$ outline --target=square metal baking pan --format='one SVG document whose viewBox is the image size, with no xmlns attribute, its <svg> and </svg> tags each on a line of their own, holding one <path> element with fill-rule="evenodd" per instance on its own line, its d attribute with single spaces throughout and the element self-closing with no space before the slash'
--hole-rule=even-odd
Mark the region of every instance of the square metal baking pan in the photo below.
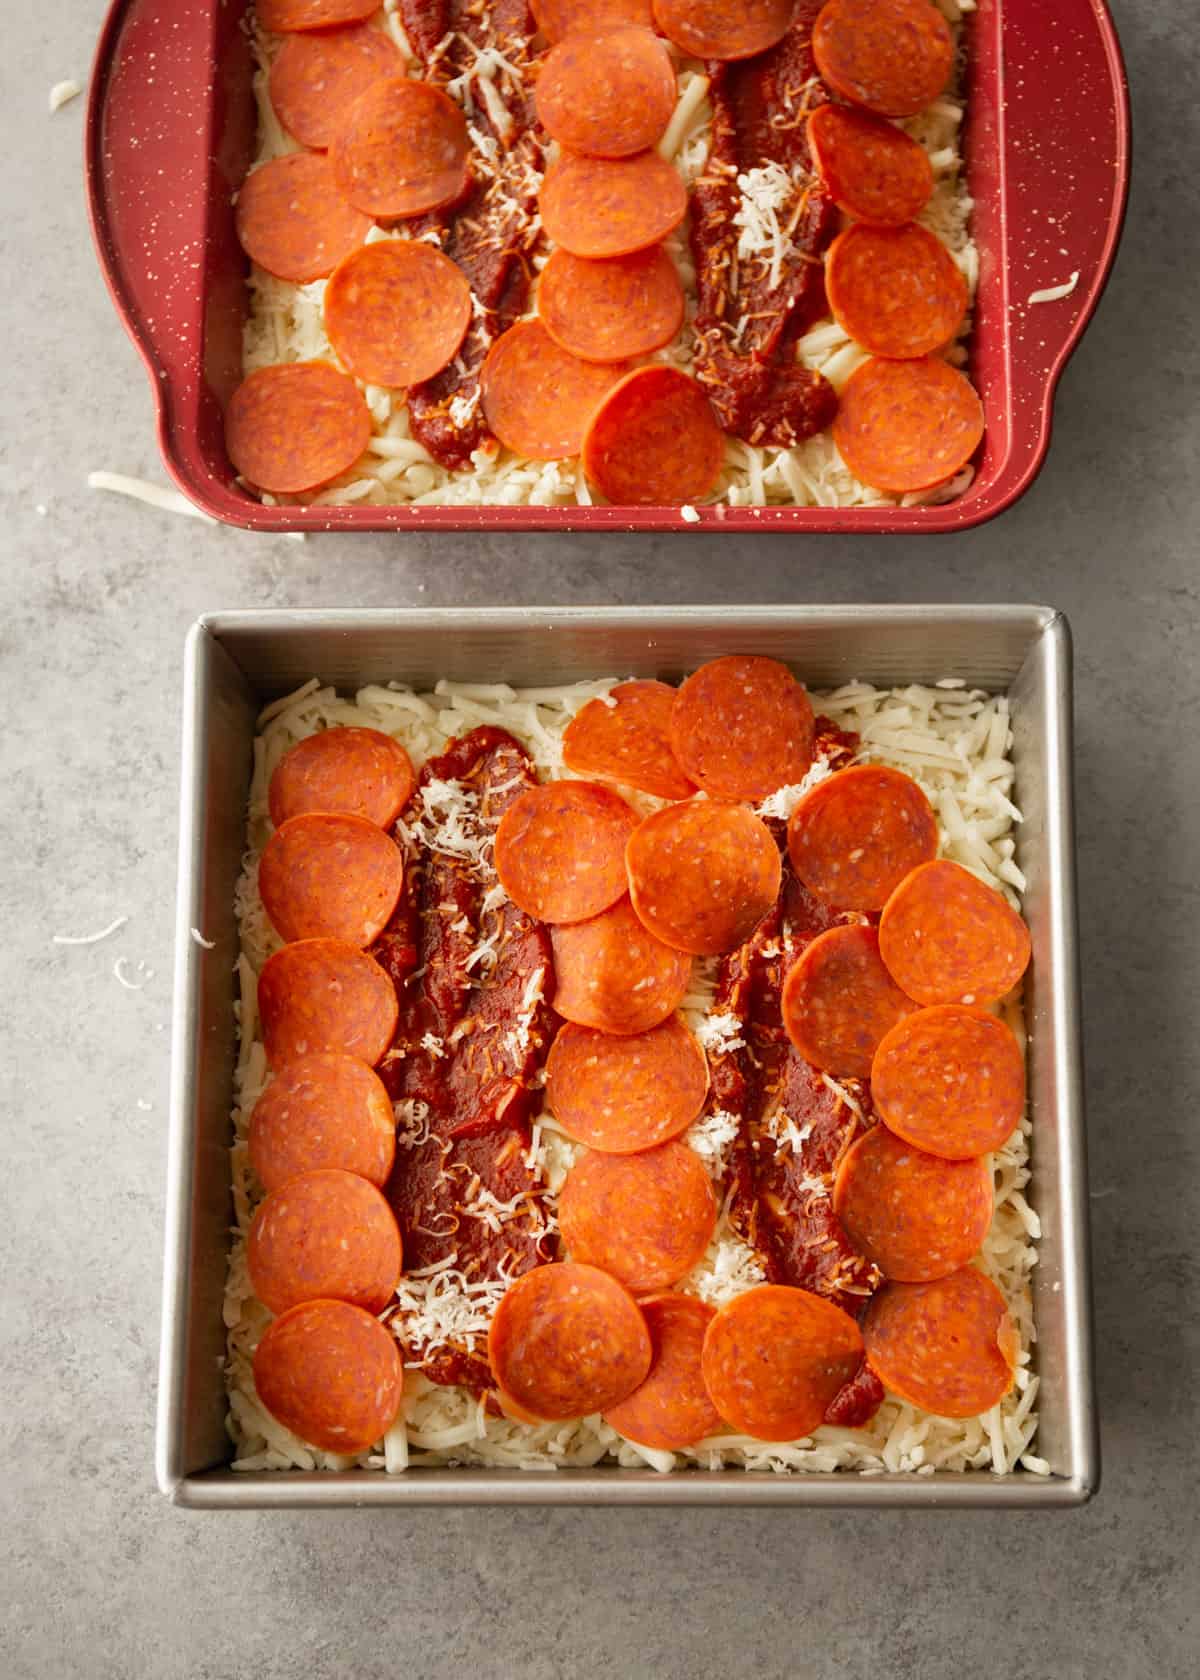
<svg viewBox="0 0 1200 1680">
<path fill-rule="evenodd" d="M 257 530 L 386 529 L 689 530 L 679 507 L 264 506 L 238 485 L 223 442 L 223 409 L 240 378 L 247 263 L 236 238 L 232 202 L 254 153 L 253 67 L 244 24 L 250 0 L 190 0 L 186 7 L 155 0 L 111 0 L 90 81 L 85 157 L 90 215 L 98 254 L 113 300 L 151 375 L 162 458 L 190 500 L 218 519 Z M 988 429 L 967 493 L 942 507 L 701 507 L 700 522 L 732 530 L 926 532 L 960 530 L 994 517 L 1022 494 L 1039 471 L 1049 443 L 1056 382 L 1099 300 L 1120 239 L 1129 175 L 1129 99 L 1116 31 L 1103 0 L 980 0 L 966 16 L 967 66 L 963 152 L 981 269 L 970 346 L 970 372 L 983 400 Z M 1030 307 L 1028 296 L 1075 274 L 1068 296 Z"/>
<path fill-rule="evenodd" d="M 157 1450 L 157 1480 L 174 1502 L 193 1507 L 553 1503 L 1010 1507 L 1079 1505 L 1098 1485 L 1098 1451 L 1092 1375 L 1085 1149 L 1081 1069 L 1072 797 L 1070 636 L 1061 614 L 1038 606 L 932 606 L 277 611 L 214 614 L 198 620 L 187 637 L 166 1250 Z M 344 691 L 394 679 L 429 688 L 439 677 L 543 686 L 607 674 L 677 679 L 706 659 L 733 650 L 783 658 L 815 689 L 860 677 L 885 686 L 952 676 L 1011 697 L 1019 826 L 1016 857 L 1029 882 L 1024 904 L 1035 951 L 1027 999 L 1033 1128 L 1031 1197 L 1044 1230 L 1033 1278 L 1041 1425 L 1036 1449 L 1053 1473 L 896 1475 L 751 1473 L 620 1469 L 506 1472 L 483 1469 L 412 1469 L 398 1477 L 369 1471 L 235 1473 L 224 1422 L 222 1299 L 232 1214 L 228 1153 L 235 1044 L 233 967 L 238 949 L 233 897 L 245 844 L 245 812 L 257 710 L 314 675 Z M 207 951 L 191 935 L 195 928 L 216 944 Z"/>
</svg>

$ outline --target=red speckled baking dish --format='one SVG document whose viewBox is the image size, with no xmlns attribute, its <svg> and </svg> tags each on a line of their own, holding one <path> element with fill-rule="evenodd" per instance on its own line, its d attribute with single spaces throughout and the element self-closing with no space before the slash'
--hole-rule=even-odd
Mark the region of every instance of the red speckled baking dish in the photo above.
<svg viewBox="0 0 1200 1680">
<path fill-rule="evenodd" d="M 100 37 L 90 90 L 86 143 L 89 207 L 100 260 L 120 315 L 146 361 L 155 389 L 161 450 L 173 478 L 192 501 L 220 520 L 258 530 L 383 529 L 685 529 L 679 507 L 265 507 L 241 490 L 224 448 L 222 410 L 239 378 L 247 262 L 236 240 L 231 201 L 252 156 L 255 128 L 251 59 L 243 23 L 250 0 L 114 0 Z M 984 401 L 988 431 L 969 492 L 951 504 L 925 508 L 702 508 L 700 521 L 728 529 L 839 532 L 929 532 L 966 529 L 1003 511 L 1028 487 L 1046 456 L 1056 382 L 1099 299 L 1120 237 L 1130 171 L 1128 98 L 1119 45 L 1103 0 L 982 0 L 967 22 L 969 62 L 964 150 L 981 266 L 969 371 Z M 1029 306 L 1029 294 L 1064 281 L 1078 270 L 1078 282 L 1066 298 Z"/>
</svg>

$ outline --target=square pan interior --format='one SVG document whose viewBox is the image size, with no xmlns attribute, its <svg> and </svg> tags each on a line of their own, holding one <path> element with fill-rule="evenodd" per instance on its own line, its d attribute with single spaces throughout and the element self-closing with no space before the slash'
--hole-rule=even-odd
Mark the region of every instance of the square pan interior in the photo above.
<svg viewBox="0 0 1200 1680">
<path fill-rule="evenodd" d="M 587 1503 L 1032 1506 L 1081 1504 L 1097 1486 L 1098 1460 L 1092 1383 L 1071 785 L 1070 639 L 1063 616 L 1043 607 L 865 607 L 231 612 L 200 619 L 189 635 L 186 658 L 167 1233 L 157 1459 L 160 1486 L 179 1504 L 208 1507 L 442 1503 Z M 546 1473 L 473 1469 L 234 1474 L 224 1420 L 222 1299 L 231 1220 L 228 1156 L 235 1042 L 231 970 L 238 949 L 232 898 L 244 847 L 244 811 L 256 711 L 314 675 L 344 691 L 393 678 L 428 687 L 438 678 L 543 685 L 608 674 L 677 679 L 704 660 L 733 649 L 785 659 L 815 689 L 859 677 L 887 686 L 951 675 L 1012 697 L 1017 800 L 1024 813 L 1015 855 L 1029 882 L 1024 904 L 1035 955 L 1026 999 L 1033 1115 L 1031 1198 L 1044 1227 L 1033 1283 L 1040 1389 L 1038 1450 L 1053 1474 L 936 1473 L 932 1476 L 679 1471 L 669 1475 L 614 1467 Z M 192 941 L 193 926 L 217 943 L 211 954 Z"/>
</svg>

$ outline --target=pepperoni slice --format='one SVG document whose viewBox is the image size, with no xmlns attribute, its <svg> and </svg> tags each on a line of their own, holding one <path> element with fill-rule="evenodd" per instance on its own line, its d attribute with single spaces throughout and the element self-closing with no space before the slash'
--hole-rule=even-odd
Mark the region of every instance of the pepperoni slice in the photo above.
<svg viewBox="0 0 1200 1680">
<path fill-rule="evenodd" d="M 966 281 L 947 249 L 934 235 L 913 222 L 894 229 L 855 223 L 834 240 L 826 260 L 825 281 L 831 311 L 846 334 L 875 356 L 912 360 L 926 355 L 953 340 L 965 317 L 968 301 Z"/>
<path fill-rule="evenodd" d="M 675 690 L 664 682 L 636 680 L 614 686 L 607 697 L 589 701 L 567 727 L 563 737 L 563 756 L 566 766 L 579 774 L 610 779 L 663 799 L 687 800 L 696 789 L 680 769 L 670 744 L 669 733 Z"/>
<path fill-rule="evenodd" d="M 360 1308 L 337 1300 L 321 1300 L 303 1303 L 268 1325 L 254 1355 L 254 1385 L 262 1405 L 287 1429 L 319 1450 L 351 1455 L 365 1452 L 390 1429 L 399 1412 L 403 1385 L 403 1363 L 394 1337 L 379 1321 Z"/>
<path fill-rule="evenodd" d="M 598 366 L 580 360 L 563 349 L 537 320 L 521 320 L 495 340 L 485 358 L 480 376 L 481 404 L 489 427 L 506 447 L 524 458 L 555 460 L 579 455 L 589 420 L 601 400 L 626 371 L 625 366 Z"/>
<path fill-rule="evenodd" d="M 301 813 L 322 812 L 357 816 L 388 830 L 412 795 L 415 779 L 410 756 L 399 742 L 381 731 L 352 726 L 327 728 L 296 743 L 281 759 L 271 778 L 268 798 L 271 821 L 277 827 Z"/>
<path fill-rule="evenodd" d="M 906 1402 L 940 1417 L 975 1417 L 998 1403 L 1012 1386 L 1020 1345 L 1001 1293 L 991 1281 L 969 1265 L 947 1277 L 923 1283 L 888 1283 L 874 1296 L 863 1319 L 862 1331 L 868 1359 L 888 1390 Z"/>
<path fill-rule="evenodd" d="M 614 1406 L 634 1391 L 646 1378 L 653 1353 L 645 1319 L 631 1295 L 615 1278 L 587 1264 L 557 1263 L 530 1270 L 509 1286 L 492 1320 L 488 1338 L 488 1358 L 501 1389 L 527 1416 L 553 1421 L 585 1416 Z"/>
<path fill-rule="evenodd" d="M 259 25 L 266 32 L 285 32 L 323 29 L 336 25 L 361 22 L 378 10 L 380 0 L 257 0 L 256 12 Z"/>
<path fill-rule="evenodd" d="M 546 237 L 578 257 L 597 259 L 624 256 L 662 241 L 682 222 L 687 206 L 687 192 L 675 167 L 651 150 L 628 159 L 610 160 L 571 155 L 564 158 L 546 174 L 538 201 Z"/>
<path fill-rule="evenodd" d="M 329 152 L 338 189 L 349 202 L 373 217 L 411 217 L 444 207 L 462 196 L 469 182 L 467 125 L 461 108 L 433 84 L 396 76 L 377 81 L 357 100 L 340 127 Z"/>
<path fill-rule="evenodd" d="M 930 1155 L 893 1135 L 885 1126 L 875 1126 L 850 1147 L 838 1170 L 833 1197 L 834 1211 L 854 1247 L 893 1281 L 921 1282 L 949 1275 L 977 1254 L 990 1226 L 994 1202 L 991 1172 L 984 1158 L 951 1161 Z"/>
<path fill-rule="evenodd" d="M 553 927 L 552 938 L 555 977 L 554 1008 L 565 1020 L 602 1033 L 621 1035 L 641 1034 L 670 1018 L 688 990 L 692 966 L 691 957 L 664 944 L 641 924 L 627 896 L 600 915 L 567 927 Z"/>
<path fill-rule="evenodd" d="M 646 929 L 676 949 L 709 956 L 732 950 L 743 944 L 778 898 L 782 874 L 779 852 L 766 824 L 746 807 L 703 800 L 669 806 L 644 819 L 630 839 L 626 855 L 632 905 Z"/>
<path fill-rule="evenodd" d="M 808 118 L 808 143 L 827 191 L 839 208 L 859 221 L 877 226 L 897 227 L 914 219 L 932 196 L 933 171 L 926 149 L 889 121 L 860 110 L 828 102 L 817 107 Z"/>
<path fill-rule="evenodd" d="M 1018 1123 L 1024 1110 L 1026 1086 L 1024 1057 L 1013 1033 L 1003 1022 L 986 1010 L 947 1004 L 921 1010 L 903 1019 L 880 1043 L 872 1063 L 871 1078 L 873 1103 L 889 1130 L 928 1153 L 953 1160 L 986 1154 L 1002 1147 Z"/>
<path fill-rule="evenodd" d="M 363 246 L 340 263 L 326 286 L 323 305 L 327 335 L 341 362 L 362 381 L 389 386 L 408 386 L 433 377 L 455 357 L 473 315 L 471 291 L 465 273 L 447 257 L 424 241 L 391 240 Z"/>
<path fill-rule="evenodd" d="M 706 1332 L 716 1309 L 695 1297 L 669 1292 L 640 1301 L 653 1346 L 652 1364 L 646 1380 L 628 1398 L 605 1411 L 605 1421 L 627 1439 L 653 1449 L 677 1452 L 720 1430 L 723 1421 L 706 1391 L 701 1370 L 701 1353 Z"/>
<path fill-rule="evenodd" d="M 365 1062 L 344 1054 L 320 1053 L 299 1057 L 283 1066 L 255 1105 L 249 1125 L 249 1155 L 253 1169 L 266 1191 L 272 1192 L 302 1173 L 324 1168 L 338 1168 L 382 1187 L 390 1174 L 394 1157 L 396 1121 L 388 1094 L 380 1079 Z"/>
<path fill-rule="evenodd" d="M 885 117 L 913 116 L 945 91 L 955 63 L 953 39 L 947 22 L 928 0 L 829 0 L 818 16 L 813 30 L 812 47 L 818 70 L 829 87 L 841 97 Z"/>
<path fill-rule="evenodd" d="M 368 445 L 372 422 L 363 397 L 353 381 L 326 362 L 311 361 L 264 367 L 251 374 L 232 394 L 225 417 L 225 434 L 228 453 L 237 472 L 260 489 L 276 493 L 296 493 L 316 490 L 352 466 Z"/>
<path fill-rule="evenodd" d="M 579 258 L 560 248 L 551 255 L 539 278 L 537 298 L 538 316 L 559 346 L 585 361 L 614 362 L 647 354 L 674 340 L 684 317 L 684 293 L 675 264 L 660 245 L 627 256 L 598 260 Z"/>
<path fill-rule="evenodd" d="M 495 837 L 495 868 L 506 893 L 524 912 L 550 924 L 586 921 L 617 902 L 626 892 L 625 846 L 638 821 L 635 812 L 620 796 L 602 784 L 567 780 L 532 787 L 516 799 L 502 817 Z"/>
<path fill-rule="evenodd" d="M 869 1077 L 874 1052 L 887 1032 L 916 1007 L 895 982 L 881 960 L 878 934 L 872 926 L 833 926 L 808 944 L 787 974 L 782 995 L 783 1024 L 792 1043 L 811 1064 L 834 1075 Z"/>
<path fill-rule="evenodd" d="M 998 1000 L 1018 983 L 1030 961 L 1031 943 L 1027 925 L 999 894 L 960 865 L 939 859 L 913 870 L 892 894 L 883 911 L 879 931 L 879 952 L 896 983 L 921 1004 L 984 1004 Z"/>
<path fill-rule="evenodd" d="M 386 925 L 396 905 L 403 882 L 403 859 L 398 847 L 382 829 L 360 817 L 316 812 L 293 817 L 273 833 L 259 863 L 259 887 L 263 904 L 274 927 L 285 941 L 327 937 L 363 947 L 371 943 Z"/>
<path fill-rule="evenodd" d="M 692 378 L 675 368 L 661 364 L 637 369 L 616 385 L 595 411 L 583 443 L 583 465 L 588 479 L 609 502 L 618 505 L 676 505 L 704 498 L 713 488 L 724 464 L 725 442 L 705 392 Z"/>
<path fill-rule="evenodd" d="M 670 1141 L 636 1154 L 616 1155 L 584 1150 L 570 1170 L 559 1194 L 559 1220 L 563 1241 L 575 1260 L 602 1268 L 636 1294 L 660 1290 L 686 1276 L 702 1257 L 715 1229 L 717 1208 L 708 1174 L 698 1155 L 682 1142 Z"/>
<path fill-rule="evenodd" d="M 553 45 L 575 31 L 595 32 L 630 25 L 650 29 L 654 28 L 650 0 L 532 0 L 532 11 L 540 32 Z"/>
<path fill-rule="evenodd" d="M 967 463 L 984 434 L 984 414 L 978 395 L 964 375 L 936 356 L 916 361 L 869 360 L 856 369 L 843 389 L 831 432 L 836 446 L 848 469 L 864 483 L 888 493 L 903 494 L 931 488 L 950 478 Z"/>
<path fill-rule="evenodd" d="M 396 992 L 384 969 L 370 956 L 351 945 L 334 940 L 314 939 L 286 945 L 267 960 L 258 981 L 258 1003 L 268 1061 L 275 1067 L 311 1052 L 341 1052 L 359 1057 L 372 1066 L 379 1062 L 391 1042 L 398 1016 Z"/>
<path fill-rule="evenodd" d="M 666 46 L 651 32 L 642 28 L 624 28 L 609 33 L 572 34 L 551 48 L 541 66 L 534 94 L 538 119 L 552 138 L 569 151 L 601 158 L 623 158 L 656 145 L 672 117 L 676 100 L 676 77 Z"/>
<path fill-rule="evenodd" d="M 849 767 L 818 784 L 796 807 L 788 824 L 788 852 L 797 876 L 816 896 L 841 910 L 880 911 L 895 887 L 913 868 L 936 857 L 938 841 L 937 822 L 929 801 L 914 779 L 898 771 L 881 766 Z"/>
<path fill-rule="evenodd" d="M 237 199 L 236 222 L 238 238 L 251 259 L 270 274 L 290 282 L 306 283 L 328 276 L 346 255 L 361 245 L 373 223 L 339 194 L 328 158 L 319 153 L 299 152 L 267 162 L 246 177 Z"/>
<path fill-rule="evenodd" d="M 687 775 L 714 798 L 759 800 L 785 786 L 799 783 L 811 766 L 815 731 L 814 714 L 806 691 L 784 664 L 766 657 L 729 655 L 705 663 L 682 684 L 675 699 L 671 723 L 671 739 L 676 758 Z"/>
<path fill-rule="evenodd" d="M 778 43 L 787 31 L 795 8 L 795 0 L 653 0 L 654 19 L 659 30 L 686 54 L 695 58 L 722 60 L 741 60 L 755 55 Z"/>
<path fill-rule="evenodd" d="M 302 1302 L 319 1299 L 342 1299 L 373 1313 L 379 1313 L 394 1295 L 401 1268 L 401 1241 L 395 1218 L 380 1190 L 363 1178 L 342 1170 L 321 1169 L 296 1176 L 264 1199 L 251 1222 L 246 1254 L 250 1280 L 259 1299 L 272 1313 L 283 1313 Z"/>
<path fill-rule="evenodd" d="M 835 1304 L 795 1287 L 765 1284 L 752 1289 L 721 1306 L 707 1331 L 702 1353 L 702 1372 L 710 1397 L 720 1413 L 738 1431 L 766 1440 L 794 1440 L 808 1435 L 821 1424 L 827 1407 L 859 1370 L 864 1344 L 855 1321 Z"/>
<path fill-rule="evenodd" d="M 403 73 L 403 62 L 392 40 L 381 30 L 359 25 L 311 34 L 293 34 L 286 40 L 270 66 L 269 83 L 270 101 L 282 125 L 303 145 L 321 150 L 328 148 L 354 102 L 378 79 Z"/>
<path fill-rule="evenodd" d="M 547 1062 L 547 1099 L 554 1116 L 573 1139 L 601 1152 L 624 1155 L 646 1150 L 679 1135 L 700 1116 L 709 1085 L 706 1056 L 698 1041 L 677 1015 L 650 1030 L 636 1035 L 616 1036 L 569 1023 L 558 1032 Z"/>
</svg>

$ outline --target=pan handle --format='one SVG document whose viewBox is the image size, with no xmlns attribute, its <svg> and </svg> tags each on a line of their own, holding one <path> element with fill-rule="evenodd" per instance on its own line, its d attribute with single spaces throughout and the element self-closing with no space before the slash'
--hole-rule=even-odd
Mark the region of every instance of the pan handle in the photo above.
<svg viewBox="0 0 1200 1680">
<path fill-rule="evenodd" d="M 997 120 L 1004 227 L 1000 242 L 1011 373 L 1009 416 L 1012 471 L 1018 495 L 1040 464 L 1048 446 L 1055 390 L 1060 376 L 1103 292 L 1119 243 L 1128 193 L 1130 142 L 1129 96 L 1118 37 L 1104 0 L 1005 0 L 999 27 L 1005 96 Z"/>
<path fill-rule="evenodd" d="M 202 504 L 240 501 L 221 442 L 221 408 L 238 378 L 245 264 L 233 229 L 232 194 L 244 173 L 253 136 L 252 68 L 241 24 L 244 6 L 164 5 L 160 0 L 113 0 L 100 34 L 91 77 L 85 133 L 85 173 L 90 221 L 99 262 L 115 308 L 150 372 L 160 446 L 166 465 L 182 491 L 197 502 L 197 482 L 205 486 Z"/>
</svg>

